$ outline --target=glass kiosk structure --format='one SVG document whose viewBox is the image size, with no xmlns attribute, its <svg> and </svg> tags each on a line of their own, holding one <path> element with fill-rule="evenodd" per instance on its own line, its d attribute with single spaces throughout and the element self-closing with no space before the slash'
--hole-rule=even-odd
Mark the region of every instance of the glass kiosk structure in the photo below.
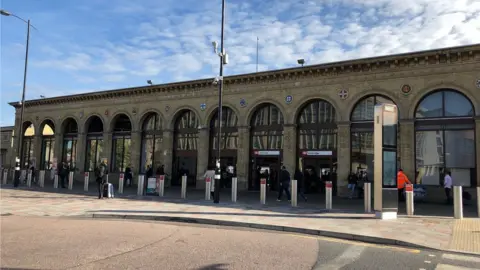
<svg viewBox="0 0 480 270">
<path fill-rule="evenodd" d="M 374 208 L 377 218 L 384 219 L 396 219 L 398 210 L 397 172 L 397 136 L 398 114 L 397 106 L 393 104 L 381 104 L 375 106 L 374 131 Z"/>
</svg>

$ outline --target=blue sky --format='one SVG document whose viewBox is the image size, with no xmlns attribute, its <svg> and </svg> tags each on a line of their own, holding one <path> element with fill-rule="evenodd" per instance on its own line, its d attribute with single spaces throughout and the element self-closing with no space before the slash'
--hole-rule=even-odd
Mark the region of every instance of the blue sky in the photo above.
<svg viewBox="0 0 480 270">
<path fill-rule="evenodd" d="M 194 0 L 107 0 L 2 0 L 1 8 L 31 21 L 38 31 L 32 30 L 31 35 L 27 87 L 27 99 L 36 99 L 41 95 L 49 97 L 144 85 L 148 79 L 161 83 L 200 78 L 213 77 L 218 73 L 218 58 L 212 53 L 211 40 L 219 40 L 221 0 L 198 1 Z M 265 0 L 227 0 L 225 45 L 231 59 L 225 70 L 226 75 L 255 72 L 256 66 L 256 37 L 260 39 L 259 70 L 268 70 L 295 66 L 297 58 L 305 58 L 308 64 L 313 64 L 380 55 L 476 43 L 480 43 L 480 2 L 467 0 L 313 0 L 309 1 Z M 14 110 L 7 103 L 21 98 L 25 49 L 26 25 L 16 18 L 2 16 L 0 21 L 1 37 L 1 111 L 0 126 L 14 125 Z"/>
</svg>

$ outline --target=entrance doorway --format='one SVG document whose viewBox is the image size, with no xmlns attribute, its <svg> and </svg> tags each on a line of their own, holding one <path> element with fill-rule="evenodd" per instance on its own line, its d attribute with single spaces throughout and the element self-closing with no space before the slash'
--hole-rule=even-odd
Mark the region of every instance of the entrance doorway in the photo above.
<svg viewBox="0 0 480 270">
<path fill-rule="evenodd" d="M 173 186 L 181 186 L 181 178 L 185 173 L 187 176 L 187 186 L 196 186 L 196 180 L 197 162 L 196 150 L 194 155 L 176 156 L 173 160 L 172 177 L 171 182 Z"/>
<path fill-rule="evenodd" d="M 336 195 L 337 184 L 336 163 L 335 159 L 332 155 L 332 151 L 308 151 L 311 152 L 328 152 L 331 154 L 324 156 L 320 155 L 316 156 L 309 156 L 304 150 L 301 155 L 299 163 L 304 174 L 305 188 L 305 193 L 316 193 L 325 194 L 325 181 L 332 181 L 333 187 L 333 195 Z"/>
<path fill-rule="evenodd" d="M 278 178 L 281 164 L 280 151 L 270 151 L 273 152 L 279 152 L 273 156 L 266 156 L 256 155 L 252 157 L 252 165 L 250 170 L 249 185 L 249 190 L 253 190 L 257 191 L 260 190 L 260 178 L 266 178 L 268 187 L 266 188 L 269 190 L 278 190 Z M 260 152 L 259 150 L 255 152 Z"/>
<path fill-rule="evenodd" d="M 237 160 L 237 156 L 229 155 L 225 155 L 224 157 L 223 152 L 221 157 L 220 157 L 221 179 L 221 188 L 231 188 L 232 180 L 232 179 L 236 174 Z M 210 157 L 210 161 L 208 165 L 209 168 L 216 168 L 217 157 L 216 153 L 211 153 Z M 235 153 L 236 155 L 236 151 L 235 149 Z"/>
</svg>

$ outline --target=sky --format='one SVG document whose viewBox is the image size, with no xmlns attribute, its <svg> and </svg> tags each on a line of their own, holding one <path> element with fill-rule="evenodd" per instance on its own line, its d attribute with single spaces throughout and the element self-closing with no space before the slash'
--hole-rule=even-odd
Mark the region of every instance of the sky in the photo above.
<svg viewBox="0 0 480 270">
<path fill-rule="evenodd" d="M 30 19 L 35 29 L 31 29 L 26 99 L 37 99 L 41 96 L 51 97 L 146 85 L 146 80 L 152 80 L 155 84 L 214 77 L 218 74 L 219 58 L 213 52 L 211 42 L 220 40 L 221 18 L 221 0 L 82 0 L 0 0 L 0 7 L 26 20 Z M 225 45 L 230 61 L 225 67 L 224 74 L 229 75 L 256 72 L 257 36 L 259 41 L 258 67 L 259 71 L 271 70 L 297 66 L 297 59 L 304 58 L 307 65 L 454 46 L 480 43 L 480 0 L 226 0 Z M 26 24 L 14 17 L 0 16 L 1 95 L 0 100 L 1 112 L 0 126 L 14 125 L 14 109 L 6 103 L 21 100 L 26 40 Z"/>
</svg>

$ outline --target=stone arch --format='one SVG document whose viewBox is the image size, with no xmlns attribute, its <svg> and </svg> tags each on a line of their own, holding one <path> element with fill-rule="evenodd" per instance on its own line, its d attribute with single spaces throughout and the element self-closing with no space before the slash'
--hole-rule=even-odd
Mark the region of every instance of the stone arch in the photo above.
<svg viewBox="0 0 480 270">
<path fill-rule="evenodd" d="M 53 125 L 49 125 L 52 129 L 54 134 L 58 133 L 57 132 L 57 129 L 55 121 L 51 118 L 47 117 L 46 119 L 45 117 L 39 125 L 39 130 L 38 128 L 39 135 L 43 135 L 43 130 L 45 125 L 50 123 Z"/>
<path fill-rule="evenodd" d="M 178 108 L 171 114 L 171 118 L 166 122 L 166 128 L 169 129 L 173 130 L 175 125 L 175 123 L 178 118 L 183 111 L 188 110 L 192 111 L 199 120 L 199 123 L 203 123 L 203 121 L 201 119 L 199 111 L 193 107 L 188 105 L 185 105 Z"/>
<path fill-rule="evenodd" d="M 60 130 L 61 134 L 64 134 L 65 128 L 68 120 L 70 119 L 74 121 L 77 126 L 78 133 L 80 133 L 81 132 L 78 118 L 72 115 L 68 115 L 70 116 L 65 116 L 61 121 L 60 127 L 62 128 Z"/>
<path fill-rule="evenodd" d="M 87 117 L 83 118 L 85 119 L 82 126 L 83 126 L 83 130 L 86 135 L 88 132 L 88 128 L 93 118 L 93 117 L 97 117 L 101 120 L 104 133 L 106 130 L 106 126 L 105 124 L 106 122 L 102 115 L 98 113 L 91 113 L 93 114 L 89 114 Z"/>
<path fill-rule="evenodd" d="M 33 136 L 37 135 L 38 131 L 38 126 L 36 126 L 34 122 L 30 120 L 26 120 L 22 123 L 21 136 L 25 136 L 25 133 L 27 129 L 31 126 L 33 126 L 33 131 L 35 133 L 31 136 Z"/>
<path fill-rule="evenodd" d="M 296 108 L 295 113 L 291 115 L 290 123 L 295 123 L 296 125 L 299 116 L 302 111 L 310 102 L 317 101 L 324 101 L 330 103 L 331 105 L 335 110 L 336 123 L 337 122 L 341 122 L 343 118 L 338 106 L 334 100 L 330 98 L 325 96 L 313 95 L 314 96 L 310 96 L 302 98 L 299 102 L 299 106 Z"/>
<path fill-rule="evenodd" d="M 140 115 L 138 126 L 138 130 L 142 130 L 144 123 L 148 116 L 152 113 L 156 113 L 160 117 L 161 123 L 161 129 L 165 129 L 166 124 L 166 120 L 164 115 L 157 109 L 151 108 L 152 109 L 147 109 L 143 111 Z"/>
<path fill-rule="evenodd" d="M 207 115 L 206 122 L 205 120 L 204 126 L 209 127 L 213 117 L 215 116 L 218 111 L 218 106 L 215 106 L 208 111 L 206 115 Z M 225 101 L 222 105 L 227 108 L 231 109 L 234 112 L 238 119 L 238 123 L 240 123 L 240 112 L 237 108 L 233 106 L 229 103 L 225 103 Z"/>
<path fill-rule="evenodd" d="M 408 115 L 411 119 L 415 118 L 416 109 L 422 100 L 431 94 L 438 91 L 445 90 L 449 90 L 457 92 L 463 95 L 471 102 L 474 109 L 475 115 L 477 115 L 480 109 L 479 101 L 468 91 L 464 88 L 458 85 L 454 84 L 435 84 L 437 85 L 428 86 L 424 88 L 417 92 L 411 103 L 412 105 L 409 110 Z"/>
<path fill-rule="evenodd" d="M 137 126 L 135 124 L 132 119 L 133 119 L 131 115 L 126 111 L 122 110 L 115 112 L 111 117 L 108 126 L 109 127 L 108 132 L 113 132 L 116 121 L 117 120 L 119 116 L 124 115 L 129 119 L 131 126 L 132 132 L 136 130 Z"/>
<path fill-rule="evenodd" d="M 393 96 L 387 93 L 373 92 L 368 94 L 362 95 L 357 95 L 355 101 L 350 104 L 349 103 L 348 111 L 347 109 L 348 114 L 346 118 L 349 121 L 351 121 L 352 113 L 353 115 L 354 110 L 359 103 L 360 102 L 367 98 L 374 96 L 378 96 L 386 98 L 392 100 L 397 107 L 398 109 L 398 119 L 401 119 L 401 116 L 403 111 L 400 104 L 397 102 L 399 101 L 394 98 L 392 98 Z"/>
<path fill-rule="evenodd" d="M 289 124 L 288 122 L 286 110 L 279 102 L 271 99 L 263 99 L 256 102 L 248 109 L 244 123 L 244 126 L 250 126 L 251 120 L 256 111 L 260 108 L 265 105 L 271 104 L 277 106 L 281 113 L 282 113 L 284 120 L 284 125 Z"/>
</svg>

